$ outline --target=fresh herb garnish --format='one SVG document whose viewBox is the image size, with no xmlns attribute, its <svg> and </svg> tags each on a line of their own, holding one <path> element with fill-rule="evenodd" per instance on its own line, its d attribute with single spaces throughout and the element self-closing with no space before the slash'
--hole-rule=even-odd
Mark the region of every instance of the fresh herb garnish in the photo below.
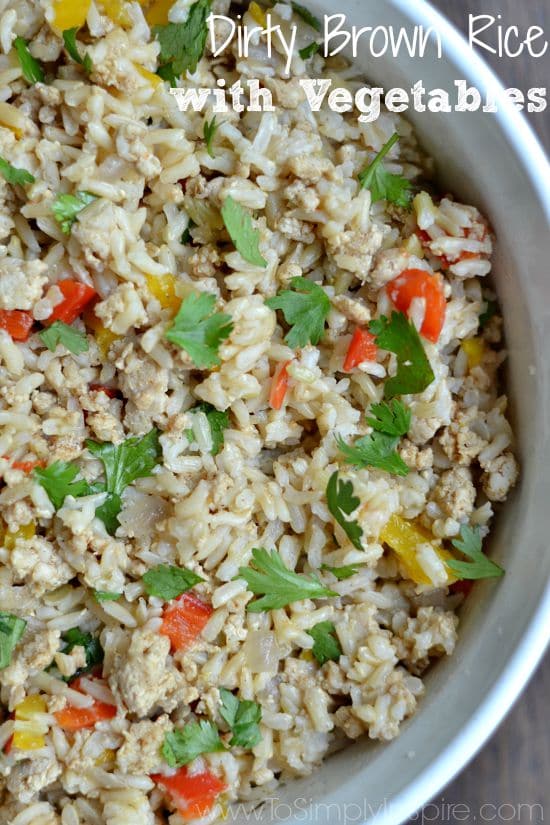
<svg viewBox="0 0 550 825">
<path fill-rule="evenodd" d="M 108 532 L 113 535 L 119 525 L 118 516 L 122 506 L 121 496 L 125 488 L 137 479 L 150 476 L 161 455 L 158 430 L 154 428 L 145 435 L 131 437 L 117 445 L 107 442 L 100 443 L 87 439 L 86 444 L 89 451 L 102 462 L 105 472 L 105 484 L 99 485 L 102 491 L 108 492 L 107 500 L 96 510 L 96 516 L 103 521 Z"/>
<path fill-rule="evenodd" d="M 254 612 L 267 611 L 281 608 L 291 603 L 308 598 L 321 598 L 339 595 L 324 586 L 315 575 L 298 574 L 285 566 L 278 552 L 274 550 L 270 552 L 263 548 L 253 548 L 252 553 L 252 567 L 240 567 L 237 578 L 243 578 L 247 583 L 247 588 L 253 593 L 263 597 L 249 603 L 246 608 L 248 612 Z"/>
<path fill-rule="evenodd" d="M 72 226 L 77 219 L 79 213 L 93 202 L 97 196 L 87 191 L 78 191 L 73 194 L 60 194 L 56 196 L 52 204 L 52 210 L 55 218 L 64 234 L 70 234 Z"/>
<path fill-rule="evenodd" d="M 70 495 L 76 498 L 88 495 L 96 490 L 92 489 L 86 480 L 81 478 L 75 481 L 76 477 L 80 472 L 78 464 L 58 460 L 45 468 L 34 467 L 33 474 L 40 485 L 44 488 L 56 510 L 60 509 L 66 497 Z"/>
<path fill-rule="evenodd" d="M 370 417 L 367 417 L 367 424 L 377 431 L 399 437 L 406 435 L 410 427 L 411 419 L 411 410 L 404 404 L 396 399 L 394 399 L 389 402 L 384 402 L 373 404 L 370 409 Z"/>
<path fill-rule="evenodd" d="M 331 572 L 338 580 L 344 580 L 349 578 L 358 573 L 358 565 L 350 565 L 337 567 L 333 567 L 322 563 L 320 570 Z"/>
<path fill-rule="evenodd" d="M 66 678 L 66 681 L 74 679 L 77 676 L 91 671 L 98 665 L 102 663 L 104 656 L 104 652 L 102 647 L 98 638 L 89 633 L 85 633 L 77 627 L 74 627 L 64 633 L 63 638 L 65 645 L 61 652 L 68 654 L 72 651 L 75 646 L 81 646 L 85 649 L 86 662 L 85 666 L 76 671 L 76 673 Z"/>
<path fill-rule="evenodd" d="M 15 38 L 13 45 L 16 51 L 17 55 L 24 77 L 29 83 L 34 84 L 38 82 L 44 82 L 44 73 L 41 64 L 32 55 L 29 50 L 27 41 L 19 36 Z"/>
<path fill-rule="evenodd" d="M 363 549 L 361 539 L 363 531 L 358 522 L 354 520 L 345 519 L 358 508 L 360 504 L 360 499 L 354 495 L 352 482 L 339 479 L 337 470 L 331 476 L 327 485 L 326 491 L 327 503 L 329 510 L 337 522 L 342 528 L 354 546 L 359 550 Z"/>
<path fill-rule="evenodd" d="M 210 720 L 201 720 L 197 722 L 189 722 L 181 729 L 177 729 L 166 733 L 162 749 L 162 754 L 167 764 L 171 767 L 182 766 L 188 764 L 202 754 L 216 752 L 225 750 L 225 746 L 221 740 L 216 725 Z"/>
<path fill-rule="evenodd" d="M 87 74 L 90 74 L 93 68 L 92 61 L 88 53 L 85 53 L 83 57 L 80 54 L 76 39 L 76 35 L 78 31 L 78 26 L 67 30 L 62 33 L 65 49 L 73 60 L 84 68 Z"/>
<path fill-rule="evenodd" d="M 99 603 L 110 601 L 115 601 L 119 599 L 122 595 L 122 593 L 106 591 L 94 590 L 93 593 L 95 600 Z"/>
<path fill-rule="evenodd" d="M 180 239 L 180 243 L 184 244 L 188 244 L 192 242 L 191 230 L 196 226 L 195 222 L 191 219 L 189 219 L 188 224 L 182 235 Z"/>
<path fill-rule="evenodd" d="M 13 651 L 19 641 L 23 635 L 26 627 L 26 621 L 12 614 L 5 612 L 0 612 L 0 669 L 4 669 L 9 665 Z"/>
<path fill-rule="evenodd" d="M 411 182 L 402 176 L 389 173 L 385 170 L 382 161 L 394 145 L 399 139 L 399 135 L 395 132 L 378 153 L 374 159 L 358 176 L 361 188 L 368 188 L 371 193 L 371 200 L 373 204 L 382 199 L 403 207 L 408 207 L 412 194 Z"/>
<path fill-rule="evenodd" d="M 353 445 L 347 445 L 340 436 L 335 436 L 338 446 L 348 464 L 361 469 L 370 466 L 398 476 L 406 476 L 409 472 L 409 468 L 395 450 L 400 438 L 383 433 L 375 432 L 358 439 Z"/>
<path fill-rule="evenodd" d="M 294 12 L 306 23 L 317 31 L 321 33 L 322 27 L 320 20 L 316 17 L 305 7 L 297 3 L 292 0 L 291 5 Z"/>
<path fill-rule="evenodd" d="M 45 345 L 50 351 L 55 352 L 57 345 L 60 343 L 73 354 L 79 354 L 88 351 L 89 346 L 86 334 L 77 330 L 61 321 L 54 321 L 49 327 L 45 328 L 38 333 L 41 339 Z"/>
<path fill-rule="evenodd" d="M 472 528 L 467 525 L 462 525 L 460 532 L 461 539 L 455 539 L 451 542 L 454 547 L 470 559 L 470 561 L 447 560 L 446 564 L 459 578 L 472 580 L 503 576 L 505 572 L 502 567 L 487 557 L 482 551 L 482 541 L 478 527 Z"/>
<path fill-rule="evenodd" d="M 259 245 L 260 236 L 258 230 L 253 226 L 250 213 L 230 196 L 227 196 L 221 209 L 221 214 L 228 233 L 236 249 L 247 262 L 259 267 L 264 267 L 268 264 L 260 252 Z"/>
<path fill-rule="evenodd" d="M 384 395 L 387 400 L 399 395 L 420 393 L 436 379 L 425 352 L 419 335 L 413 323 L 408 320 L 405 315 L 394 311 L 389 321 L 384 315 L 368 324 L 370 332 L 376 336 L 376 344 L 382 349 L 393 352 L 397 355 L 397 374 L 386 381 L 384 387 Z"/>
<path fill-rule="evenodd" d="M 214 115 L 211 121 L 205 120 L 203 127 L 203 136 L 205 141 L 208 154 L 213 158 L 215 157 L 212 145 L 213 138 L 218 129 L 220 124 L 216 121 L 216 117 Z"/>
<path fill-rule="evenodd" d="M 181 347 L 190 355 L 196 366 L 202 369 L 215 366 L 221 363 L 218 353 L 220 344 L 229 336 L 233 328 L 231 317 L 226 314 L 213 312 L 216 301 L 216 295 L 202 292 L 197 294 L 191 294 L 183 300 L 172 324 L 165 333 L 165 337 L 171 342 Z"/>
<path fill-rule="evenodd" d="M 479 325 L 482 330 L 485 327 L 491 318 L 496 314 L 498 306 L 496 301 L 488 299 L 487 298 L 486 302 L 486 308 L 479 316 Z"/>
<path fill-rule="evenodd" d="M 303 277 L 293 277 L 290 282 L 291 289 L 282 291 L 272 298 L 266 300 L 265 304 L 273 310 L 282 309 L 285 320 L 292 327 L 284 338 L 291 348 L 303 347 L 310 343 L 315 345 L 323 338 L 325 321 L 330 311 L 330 300 L 322 288 L 317 284 Z"/>
<path fill-rule="evenodd" d="M 197 405 L 189 411 L 190 414 L 201 412 L 205 414 L 209 424 L 212 442 L 211 454 L 214 456 L 218 454 L 224 445 L 224 432 L 229 426 L 229 414 L 225 411 L 219 411 L 212 405 L 206 402 Z M 190 442 L 195 439 L 192 429 L 190 435 Z"/>
<path fill-rule="evenodd" d="M 321 666 L 326 662 L 330 660 L 337 661 L 343 653 L 339 642 L 336 636 L 336 629 L 334 624 L 329 621 L 323 621 L 315 625 L 307 632 L 314 640 L 312 652 L 317 661 Z"/>
<path fill-rule="evenodd" d="M 261 706 L 256 702 L 248 700 L 240 700 L 230 691 L 222 687 L 219 692 L 222 702 L 220 714 L 231 730 L 234 735 L 228 743 L 232 746 L 237 746 L 245 748 L 254 748 L 261 740 L 261 734 L 259 726 L 262 716 Z"/>
<path fill-rule="evenodd" d="M 24 169 L 15 167 L 9 163 L 6 159 L 0 156 L 0 173 L 6 181 L 8 183 L 14 185 L 23 185 L 35 182 L 35 178 L 31 173 Z"/>
<path fill-rule="evenodd" d="M 192 571 L 172 565 L 163 564 L 159 564 L 146 572 L 142 578 L 143 585 L 147 594 L 161 598 L 166 601 L 169 601 L 176 598 L 191 588 L 198 583 L 204 581 L 204 579 Z"/>
<path fill-rule="evenodd" d="M 302 59 L 306 60 L 318 52 L 322 45 L 314 41 L 299 50 L 299 54 Z"/>
<path fill-rule="evenodd" d="M 190 6 L 187 18 L 184 23 L 170 23 L 153 27 L 153 32 L 156 36 L 160 45 L 159 59 L 161 66 L 157 73 L 164 79 L 169 80 L 174 86 L 177 78 L 187 71 L 191 73 L 195 72 L 199 61 L 203 55 L 207 36 L 207 21 L 210 11 L 210 0 L 198 0 Z"/>
</svg>

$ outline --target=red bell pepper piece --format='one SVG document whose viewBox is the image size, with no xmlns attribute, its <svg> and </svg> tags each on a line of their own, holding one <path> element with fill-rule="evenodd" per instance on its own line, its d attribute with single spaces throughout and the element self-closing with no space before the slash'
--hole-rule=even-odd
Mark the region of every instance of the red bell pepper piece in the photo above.
<svg viewBox="0 0 550 825">
<path fill-rule="evenodd" d="M 213 612 L 213 608 L 191 592 L 186 592 L 174 602 L 165 608 L 160 633 L 170 638 L 173 650 L 182 650 L 187 648 L 197 639 Z"/>
<path fill-rule="evenodd" d="M 199 773 L 190 774 L 186 766 L 185 766 L 169 777 L 161 774 L 151 775 L 152 779 L 167 792 L 181 817 L 187 821 L 205 816 L 213 807 L 217 798 L 227 787 L 215 774 L 208 770 L 204 770 Z"/>
<path fill-rule="evenodd" d="M 273 410 L 277 410 L 281 409 L 288 389 L 289 379 L 287 368 L 291 362 L 290 360 L 283 363 L 277 367 L 273 376 L 269 399 L 269 403 Z"/>
<path fill-rule="evenodd" d="M 434 343 L 438 340 L 445 319 L 446 307 L 446 302 L 440 278 L 423 270 L 415 269 L 408 269 L 386 284 L 386 292 L 398 310 L 404 313 L 408 312 L 411 302 L 416 298 L 421 298 L 425 300 L 425 310 L 424 319 L 420 331 L 424 337 Z"/>
<path fill-rule="evenodd" d="M 93 727 L 97 722 L 113 718 L 116 714 L 117 710 L 116 706 L 100 701 L 96 699 L 90 707 L 84 708 L 68 705 L 61 710 L 54 713 L 56 719 L 61 728 L 68 731 L 76 731 L 81 729 Z M 80 678 L 76 678 L 70 684 L 71 688 L 80 692 L 85 692 L 80 689 Z"/>
<path fill-rule="evenodd" d="M 360 364 L 365 361 L 376 361 L 378 350 L 375 341 L 375 337 L 367 330 L 357 327 L 353 335 L 345 358 L 343 367 L 344 371 L 349 372 Z"/>
<path fill-rule="evenodd" d="M 25 341 L 29 338 L 34 321 L 31 313 L 21 310 L 0 310 L 0 327 L 8 332 L 12 339 L 16 341 Z"/>
<path fill-rule="evenodd" d="M 81 314 L 87 306 L 97 295 L 96 291 L 91 287 L 78 281 L 70 280 L 63 280 L 56 284 L 62 293 L 65 299 L 55 306 L 52 313 L 43 324 L 50 325 L 55 321 L 60 321 L 67 324 L 73 323 Z"/>
</svg>

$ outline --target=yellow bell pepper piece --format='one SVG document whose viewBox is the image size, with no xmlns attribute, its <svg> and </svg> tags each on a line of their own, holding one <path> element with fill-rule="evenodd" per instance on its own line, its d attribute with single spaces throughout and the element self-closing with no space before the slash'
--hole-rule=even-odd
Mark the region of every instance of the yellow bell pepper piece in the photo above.
<svg viewBox="0 0 550 825">
<path fill-rule="evenodd" d="M 0 104 L 0 125 L 10 129 L 15 135 L 17 139 L 20 139 L 23 135 L 25 129 L 26 119 L 23 113 L 16 107 L 11 104 L 1 101 Z"/>
<path fill-rule="evenodd" d="M 465 340 L 460 344 L 467 357 L 468 362 L 468 366 L 470 370 L 477 366 L 479 366 L 483 359 L 485 352 L 485 344 L 483 339 L 477 337 Z"/>
<path fill-rule="evenodd" d="M 112 343 L 122 337 L 104 326 L 100 319 L 94 313 L 93 309 L 87 309 L 83 315 L 83 319 L 87 327 L 91 329 L 94 333 L 94 337 L 101 354 L 104 359 L 106 358 L 110 347 Z"/>
<path fill-rule="evenodd" d="M 15 531 L 6 531 L 4 539 L 4 547 L 9 550 L 13 550 L 18 539 L 28 540 L 34 536 L 36 532 L 36 527 L 34 522 L 29 523 L 21 526 Z"/>
<path fill-rule="evenodd" d="M 122 26 L 130 25 L 130 19 L 126 7 L 126 0 L 100 0 L 101 10 L 114 22 Z"/>
<path fill-rule="evenodd" d="M 152 295 L 159 301 L 163 309 L 168 309 L 176 313 L 183 299 L 177 295 L 176 288 L 177 281 L 173 275 L 169 274 L 158 276 L 146 275 L 147 286 Z"/>
<path fill-rule="evenodd" d="M 253 1 L 249 4 L 248 10 L 253 19 L 264 29 L 267 25 L 267 19 L 265 13 L 258 3 Z"/>
<path fill-rule="evenodd" d="M 53 10 L 54 14 L 53 21 L 53 26 L 57 31 L 61 32 L 74 27 L 80 28 L 85 22 L 91 4 L 91 0 L 54 0 L 53 5 Z"/>
<path fill-rule="evenodd" d="M 161 25 L 165 25 L 169 23 L 168 14 L 175 0 L 154 0 L 150 4 L 149 2 L 145 3 L 140 0 L 140 5 L 147 6 L 145 13 L 145 18 L 150 26 Z"/>
<path fill-rule="evenodd" d="M 454 558 L 450 553 L 434 541 L 433 535 L 418 523 L 405 519 L 398 515 L 393 515 L 386 524 L 379 535 L 380 541 L 388 545 L 396 554 L 407 577 L 411 579 L 418 584 L 433 584 L 420 565 L 416 556 L 416 548 L 421 544 L 428 542 L 433 546 L 441 561 L 445 562 Z M 447 573 L 447 584 L 451 583 L 457 579 L 450 569 L 446 567 Z"/>
<path fill-rule="evenodd" d="M 162 82 L 162 78 L 138 64 L 134 63 L 134 66 L 137 72 L 155 88 Z"/>
<path fill-rule="evenodd" d="M 46 713 L 46 703 L 42 696 L 36 695 L 28 695 L 20 704 L 15 707 L 15 725 L 13 737 L 13 746 L 23 750 L 34 750 L 39 749 L 45 746 L 45 742 L 44 735 L 47 730 L 43 723 L 36 720 L 36 714 Z"/>
<path fill-rule="evenodd" d="M 95 761 L 95 766 L 100 766 L 114 762 L 116 754 L 115 750 L 109 749 L 105 749 L 99 756 Z"/>
</svg>

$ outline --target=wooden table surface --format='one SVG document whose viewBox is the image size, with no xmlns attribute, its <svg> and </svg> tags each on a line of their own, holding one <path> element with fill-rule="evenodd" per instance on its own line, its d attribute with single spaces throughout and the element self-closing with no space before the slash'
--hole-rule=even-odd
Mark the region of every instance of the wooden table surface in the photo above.
<svg viewBox="0 0 550 825">
<path fill-rule="evenodd" d="M 445 823 L 517 823 L 533 825 L 550 821 L 550 727 L 549 723 L 550 677 L 550 653 L 547 654 L 529 686 L 491 740 L 466 769 L 427 806 L 410 821 L 409 825 L 426 822 Z M 542 26 L 550 38 L 550 0 L 432 0 L 433 4 L 466 33 L 469 13 L 502 15 L 501 24 L 518 26 L 522 30 L 533 24 Z M 484 53 L 507 87 L 527 88 L 547 86 L 550 78 L 550 47 L 548 53 L 540 59 L 522 56 L 518 58 L 496 58 Z M 530 121 L 548 153 L 550 149 L 550 109 L 543 113 L 529 115 Z M 448 805 L 468 807 L 444 807 Z"/>
</svg>

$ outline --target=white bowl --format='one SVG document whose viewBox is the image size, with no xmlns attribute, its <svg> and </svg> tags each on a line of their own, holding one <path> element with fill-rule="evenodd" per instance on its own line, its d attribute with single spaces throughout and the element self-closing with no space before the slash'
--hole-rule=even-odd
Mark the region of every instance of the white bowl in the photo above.
<svg viewBox="0 0 550 825">
<path fill-rule="evenodd" d="M 471 51 L 462 36 L 424 0 L 346 0 L 337 9 L 324 0 L 307 0 L 307 6 L 318 14 L 346 12 L 348 25 L 434 26 L 443 36 L 444 59 L 398 57 L 358 60 L 369 82 L 385 87 L 409 87 L 420 78 L 428 89 L 438 87 L 453 91 L 455 79 L 465 78 L 471 85 L 496 91 L 499 114 L 408 113 L 426 150 L 435 158 L 440 183 L 467 203 L 475 203 L 488 217 L 497 235 L 494 280 L 503 312 L 509 357 L 506 378 L 522 470 L 521 485 L 498 514 L 489 550 L 506 568 L 505 578 L 477 584 L 461 617 L 459 640 L 455 654 L 438 662 L 426 676 L 426 695 L 420 702 L 415 716 L 403 726 L 401 735 L 389 744 L 375 744 L 363 739 L 327 760 L 312 776 L 281 788 L 276 800 L 267 800 L 264 810 L 230 819 L 242 825 L 246 822 L 328 825 L 399 824 L 424 804 L 459 772 L 496 728 L 522 690 L 541 657 L 550 636 L 550 365 L 550 167 L 526 120 L 505 100 L 500 84 L 484 62 Z"/>
</svg>

